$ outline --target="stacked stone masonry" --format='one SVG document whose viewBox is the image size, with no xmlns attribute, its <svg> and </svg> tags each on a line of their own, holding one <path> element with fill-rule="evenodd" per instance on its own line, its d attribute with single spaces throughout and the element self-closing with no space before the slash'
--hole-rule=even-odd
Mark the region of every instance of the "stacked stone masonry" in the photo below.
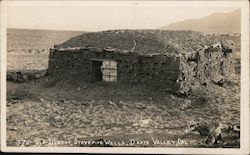
<svg viewBox="0 0 250 155">
<path fill-rule="evenodd" d="M 232 58 L 231 53 L 223 53 L 222 49 L 216 48 L 214 49 L 208 49 L 199 51 L 190 56 L 184 55 L 166 55 L 162 54 L 152 55 L 143 55 L 136 53 L 123 53 L 97 50 L 97 52 L 92 49 L 63 50 L 63 51 L 56 49 L 51 50 L 49 61 L 49 65 L 48 74 L 52 77 L 57 77 L 72 78 L 84 81 L 85 82 L 91 82 L 91 60 L 94 58 L 106 60 L 113 60 L 117 61 L 117 78 L 118 82 L 126 82 L 135 84 L 148 83 L 160 86 L 161 88 L 175 92 L 180 92 L 186 94 L 188 94 L 190 90 L 202 84 L 208 83 L 212 80 L 217 81 L 225 77 L 230 77 L 233 69 Z"/>
</svg>

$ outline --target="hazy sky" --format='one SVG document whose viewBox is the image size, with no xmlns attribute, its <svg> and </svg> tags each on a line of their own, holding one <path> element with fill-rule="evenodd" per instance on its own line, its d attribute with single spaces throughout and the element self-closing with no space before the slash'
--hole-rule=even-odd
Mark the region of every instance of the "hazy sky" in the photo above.
<svg viewBox="0 0 250 155">
<path fill-rule="evenodd" d="M 68 30 L 96 31 L 111 29 L 152 29 L 167 25 L 174 22 L 192 18 L 201 18 L 209 15 L 216 12 L 232 12 L 238 8 L 205 8 L 197 7 L 187 8 L 159 7 L 161 6 L 153 7 L 132 7 L 124 6 L 126 7 L 118 6 L 120 7 L 105 6 L 99 7 L 101 6 L 7 6 L 7 28 L 45 29 Z"/>
</svg>

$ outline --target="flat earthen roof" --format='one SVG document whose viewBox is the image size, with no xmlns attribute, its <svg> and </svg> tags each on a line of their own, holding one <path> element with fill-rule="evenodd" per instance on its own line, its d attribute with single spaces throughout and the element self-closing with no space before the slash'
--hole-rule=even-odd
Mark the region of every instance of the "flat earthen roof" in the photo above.
<svg viewBox="0 0 250 155">
<path fill-rule="evenodd" d="M 165 31 L 159 30 L 109 30 L 111 31 L 106 31 L 86 33 L 72 38 L 56 47 L 63 49 L 72 48 L 81 48 L 96 47 L 102 49 L 116 49 L 116 51 L 125 52 L 131 50 L 134 45 L 135 40 L 136 44 L 134 52 L 137 52 L 148 55 L 156 53 L 162 54 L 171 53 L 173 54 L 193 52 L 198 50 L 203 49 L 219 42 L 218 38 L 213 35 L 204 34 L 199 32 L 191 31 L 177 30 L 179 31 L 167 30 L 163 30 Z"/>
</svg>

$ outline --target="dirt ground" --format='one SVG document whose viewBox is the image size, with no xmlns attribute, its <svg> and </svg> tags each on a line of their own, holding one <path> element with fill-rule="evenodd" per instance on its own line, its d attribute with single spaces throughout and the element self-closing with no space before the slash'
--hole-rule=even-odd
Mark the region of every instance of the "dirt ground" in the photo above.
<svg viewBox="0 0 250 155">
<path fill-rule="evenodd" d="M 197 132 L 193 132 L 185 133 L 185 129 L 193 122 L 197 122 L 205 124 L 211 128 L 216 126 L 215 121 L 219 120 L 222 124 L 233 125 L 239 124 L 239 101 L 238 88 L 234 89 L 230 89 L 211 84 L 204 89 L 215 91 L 214 96 L 212 92 L 207 92 L 205 99 L 193 96 L 188 98 L 181 98 L 150 87 L 146 85 L 135 86 L 122 84 L 95 83 L 95 84 L 72 83 L 65 81 L 52 82 L 50 85 L 45 78 L 25 83 L 18 83 L 8 82 L 7 87 L 8 87 L 7 118 L 7 144 L 10 146 L 17 146 L 21 145 L 28 146 L 81 146 L 80 141 L 95 141 L 101 139 L 109 140 L 112 142 L 125 142 L 116 146 L 169 146 L 192 147 L 216 147 L 209 144 L 203 144 L 203 137 Z M 221 147 L 239 147 L 239 141 L 230 139 Z M 163 141 L 174 141 L 171 144 L 167 143 L 161 144 L 157 143 L 153 140 L 157 139 Z M 137 144 L 130 141 L 145 141 Z M 91 144 L 81 144 L 88 147 Z M 184 142 L 177 143 L 178 139 Z M 68 144 L 64 141 L 69 141 L 72 143 Z M 117 145 L 112 143 L 112 147 Z M 44 142 L 36 142 L 40 140 Z"/>
</svg>

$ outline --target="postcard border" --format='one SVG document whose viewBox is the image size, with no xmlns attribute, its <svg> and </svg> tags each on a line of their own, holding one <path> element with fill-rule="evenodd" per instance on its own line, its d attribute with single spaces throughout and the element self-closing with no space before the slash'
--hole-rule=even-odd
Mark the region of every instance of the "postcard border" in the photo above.
<svg viewBox="0 0 250 155">
<path fill-rule="evenodd" d="M 4 152 L 60 152 L 71 153 L 76 152 L 95 153 L 146 153 L 144 154 L 153 153 L 170 153 L 175 154 L 179 153 L 192 154 L 200 154 L 204 153 L 215 154 L 249 154 L 249 2 L 247 1 L 69 1 L 7 1 L 1 1 L 1 70 L 1 150 Z M 20 147 L 7 147 L 6 144 L 6 7 L 10 5 L 39 5 L 93 5 L 104 6 L 108 5 L 117 6 L 121 6 L 142 7 L 150 5 L 151 7 L 161 5 L 161 6 L 176 7 L 237 7 L 241 8 L 241 61 L 242 65 L 241 70 L 241 99 L 240 103 L 241 105 L 240 109 L 241 111 L 240 115 L 241 125 L 241 137 L 240 141 L 241 145 L 240 149 L 236 149 L 206 148 L 165 148 L 155 147 L 149 148 L 134 147 L 130 148 L 126 147 L 103 148 L 87 147 L 46 147 L 48 148 L 42 147 Z"/>
</svg>

